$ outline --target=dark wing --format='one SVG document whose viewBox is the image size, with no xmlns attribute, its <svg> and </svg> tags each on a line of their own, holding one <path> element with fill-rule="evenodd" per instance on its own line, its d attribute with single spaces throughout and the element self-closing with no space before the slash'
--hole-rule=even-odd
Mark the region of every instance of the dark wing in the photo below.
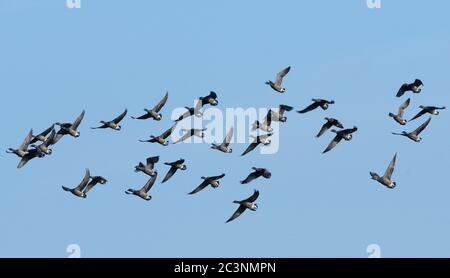
<svg viewBox="0 0 450 278">
<path fill-rule="evenodd" d="M 19 150 L 21 150 L 25 152 L 27 149 L 29 145 L 30 144 L 33 137 L 32 132 L 34 131 L 31 129 L 26 137 L 19 148 Z"/>
<path fill-rule="evenodd" d="M 177 169 L 177 167 L 173 166 L 172 165 L 164 178 L 162 182 L 163 183 L 167 181 L 176 173 Z"/>
<path fill-rule="evenodd" d="M 177 125 L 173 125 L 172 127 L 163 133 L 160 137 L 164 138 L 165 139 L 171 135 L 176 126 Z"/>
<path fill-rule="evenodd" d="M 38 151 L 36 149 L 32 149 L 26 154 L 22 157 L 17 167 L 19 169 L 26 165 L 30 160 L 37 157 L 38 155 Z"/>
<path fill-rule="evenodd" d="M 412 132 L 415 133 L 417 135 L 418 135 L 427 127 L 431 120 L 431 117 L 428 117 L 430 118 L 415 130 Z"/>
<path fill-rule="evenodd" d="M 150 157 L 146 159 L 146 163 L 148 167 L 149 166 L 152 170 L 153 169 L 155 162 L 156 164 L 159 160 L 159 156 L 154 156 L 156 157 Z"/>
<path fill-rule="evenodd" d="M 180 121 L 193 115 L 194 110 L 188 109 L 188 111 L 187 111 L 180 116 L 176 121 Z"/>
<path fill-rule="evenodd" d="M 242 156 L 243 156 L 252 151 L 257 147 L 259 143 L 258 142 L 255 142 L 251 143 L 248 147 L 241 155 Z"/>
<path fill-rule="evenodd" d="M 83 120 L 85 113 L 84 109 L 82 112 L 77 118 L 72 125 L 72 128 L 76 130 L 79 126 L 80 125 L 82 120 Z"/>
<path fill-rule="evenodd" d="M 148 180 L 147 182 L 140 191 L 142 191 L 146 193 L 151 189 L 155 182 L 157 178 L 157 172 L 155 172 L 155 176 Z"/>
<path fill-rule="evenodd" d="M 337 134 L 334 138 L 323 152 L 324 153 L 325 153 L 333 149 L 342 139 L 342 137 L 338 135 Z"/>
<path fill-rule="evenodd" d="M 223 178 L 224 176 L 225 178 L 225 174 L 222 174 L 218 176 L 214 176 L 208 177 L 213 180 L 218 180 Z"/>
<path fill-rule="evenodd" d="M 41 133 L 31 140 L 30 144 L 37 143 L 35 142 L 39 141 L 37 137 L 44 136 L 44 137 L 48 135 L 54 128 L 54 125 L 52 125 Z"/>
<path fill-rule="evenodd" d="M 51 133 L 48 137 L 43 144 L 46 146 L 48 146 L 52 145 L 55 140 L 56 135 L 56 131 L 53 129 Z"/>
<path fill-rule="evenodd" d="M 133 119 L 137 119 L 142 120 L 149 119 L 151 117 L 149 113 L 147 113 L 143 115 L 138 117 L 134 117 L 132 116 Z"/>
<path fill-rule="evenodd" d="M 408 98 L 405 102 L 400 105 L 398 112 L 398 116 L 402 118 L 403 118 L 404 113 L 405 109 L 409 106 L 410 102 L 410 98 Z"/>
<path fill-rule="evenodd" d="M 91 180 L 88 184 L 83 191 L 83 193 L 87 194 L 97 183 L 96 181 L 92 180 Z"/>
<path fill-rule="evenodd" d="M 320 104 L 319 102 L 315 102 L 313 103 L 305 108 L 305 109 L 298 111 L 298 113 L 305 113 L 313 110 L 317 108 L 317 106 L 318 108 Z"/>
<path fill-rule="evenodd" d="M 258 190 L 254 190 L 254 191 L 253 195 L 248 198 L 244 200 L 243 201 L 243 202 L 247 202 L 252 203 L 256 201 L 259 196 L 259 192 Z"/>
<path fill-rule="evenodd" d="M 88 183 L 90 179 L 90 173 L 89 169 L 86 168 L 85 173 L 85 175 L 82 181 L 81 182 L 75 189 L 81 191 L 85 188 Z"/>
<path fill-rule="evenodd" d="M 206 181 L 204 181 L 196 188 L 191 192 L 189 194 L 191 195 L 197 193 L 202 190 L 210 184 L 205 180 Z"/>
<path fill-rule="evenodd" d="M 246 207 L 242 205 L 240 205 L 236 211 L 234 213 L 226 222 L 227 223 L 232 221 L 240 216 L 246 209 Z"/>
<path fill-rule="evenodd" d="M 289 112 L 290 111 L 294 108 L 291 106 L 281 104 L 279 107 L 279 114 L 281 118 L 283 116 L 285 111 Z"/>
<path fill-rule="evenodd" d="M 125 116 L 126 116 L 127 112 L 127 110 L 125 110 L 122 114 L 115 118 L 112 122 L 115 122 L 113 123 L 117 124 L 122 121 Z"/>
<path fill-rule="evenodd" d="M 425 109 L 423 109 L 411 119 L 408 121 L 412 121 L 418 118 L 427 113 L 427 110 Z"/>
<path fill-rule="evenodd" d="M 388 167 L 385 172 L 384 177 L 390 180 L 394 171 L 396 160 L 397 154 L 395 154 Z"/>
<path fill-rule="evenodd" d="M 408 84 L 406 83 L 404 83 L 400 88 L 397 93 L 396 96 L 397 97 L 401 97 L 408 89 Z"/>
<path fill-rule="evenodd" d="M 241 184 L 246 184 L 258 178 L 262 175 L 262 173 L 258 171 L 255 171 L 250 174 L 249 174 L 245 180 L 241 181 Z"/>
<path fill-rule="evenodd" d="M 327 130 L 331 128 L 333 124 L 332 122 L 327 121 L 321 128 L 319 132 L 316 136 L 317 138 L 324 134 Z"/>
<path fill-rule="evenodd" d="M 176 141 L 173 143 L 176 144 L 188 139 L 188 138 L 192 137 L 192 133 L 193 132 L 189 131 L 187 132 L 180 138 Z"/>
<path fill-rule="evenodd" d="M 161 100 L 152 110 L 156 112 L 159 112 L 163 107 L 167 101 L 168 99 L 168 93 L 167 91 L 165 95 Z"/>
<path fill-rule="evenodd" d="M 61 133 L 61 129 L 60 131 L 58 131 L 53 139 L 53 142 L 52 140 L 51 145 L 53 145 L 57 143 L 64 135 L 64 133 Z"/>
<path fill-rule="evenodd" d="M 269 127 L 271 125 L 272 111 L 270 108 L 264 120 L 264 124 Z"/>
<path fill-rule="evenodd" d="M 275 84 L 276 86 L 280 86 L 284 77 L 288 74 L 290 70 L 290 66 L 286 68 L 281 71 L 277 74 Z"/>
<path fill-rule="evenodd" d="M 231 127 L 226 136 L 222 144 L 223 146 L 228 147 L 232 139 L 233 135 L 233 129 L 234 131 L 233 127 Z"/>
</svg>

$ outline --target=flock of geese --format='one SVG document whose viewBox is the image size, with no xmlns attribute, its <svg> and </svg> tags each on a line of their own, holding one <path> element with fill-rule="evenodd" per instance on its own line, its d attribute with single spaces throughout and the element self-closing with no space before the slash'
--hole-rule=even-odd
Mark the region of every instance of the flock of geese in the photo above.
<svg viewBox="0 0 450 278">
<path fill-rule="evenodd" d="M 30 160 L 47 156 L 52 154 L 51 146 L 59 142 L 62 137 L 69 136 L 76 138 L 80 136 L 78 129 L 85 115 L 85 110 L 71 123 L 63 123 L 57 122 L 36 136 L 31 129 L 18 149 L 10 148 L 5 152 L 14 154 L 20 158 L 18 168 L 25 166 Z M 273 134 L 272 122 L 279 122 L 283 123 L 287 121 L 286 112 L 292 111 L 293 107 L 281 104 L 276 112 L 270 109 L 263 119 L 255 121 L 252 126 L 252 131 L 264 132 L 264 134 L 258 134 L 240 156 L 246 155 L 251 152 L 259 145 L 269 145 L 271 142 L 270 138 Z M 200 97 L 194 107 L 186 107 L 186 112 L 179 116 L 171 127 L 158 136 L 151 135 L 149 139 L 138 141 L 149 143 L 156 143 L 166 147 L 170 144 L 168 139 L 179 122 L 192 116 L 197 117 L 202 117 L 201 109 L 206 105 L 218 106 L 217 93 L 211 91 L 208 96 Z M 336 147 L 342 140 L 347 141 L 352 140 L 353 134 L 358 130 L 356 126 L 344 129 L 343 124 L 337 119 L 327 116 L 316 137 L 320 137 L 328 131 L 336 134 L 322 153 L 327 153 Z M 141 189 L 127 189 L 125 193 L 137 196 L 147 201 L 153 198 L 148 193 L 156 181 L 158 173 L 155 169 L 155 164 L 159 162 L 159 156 L 146 158 L 145 163 L 141 162 L 135 167 L 135 172 L 141 172 L 150 178 Z M 412 100 L 409 98 L 400 105 L 397 114 L 389 113 L 389 117 L 402 126 L 427 114 L 436 115 L 446 107 L 426 106 L 419 106 L 421 110 L 409 120 L 404 119 L 405 111 Z M 84 177 L 80 184 L 73 188 L 62 186 L 63 190 L 70 192 L 77 197 L 86 198 L 88 192 L 98 184 L 107 184 L 107 179 L 101 176 L 92 176 L 89 169 L 86 169 Z M 240 206 L 225 223 L 232 221 L 240 216 L 246 210 L 256 211 L 259 207 L 255 202 L 259 196 L 259 190 L 254 190 L 253 194 L 246 199 L 232 202 Z M 395 154 L 383 176 L 371 171 L 370 177 L 390 189 L 396 187 L 396 182 L 392 180 L 397 154 Z M 145 114 L 131 119 L 161 121 L 162 117 L 161 111 L 170 96 L 166 93 L 164 97 L 151 109 L 144 109 Z M 214 188 L 220 187 L 220 181 L 225 175 L 202 177 L 203 182 L 188 194 L 195 194 L 210 186 Z M 100 126 L 91 129 L 110 129 L 118 131 L 122 129 L 120 123 L 129 112 L 126 110 L 111 121 L 100 121 Z M 296 111 L 301 114 L 307 113 L 319 108 L 326 110 L 336 102 L 332 100 L 312 99 L 312 103 L 304 109 Z M 272 89 L 279 93 L 285 93 L 286 89 L 282 85 L 283 78 L 288 74 L 291 68 L 287 67 L 278 73 L 275 80 L 266 82 Z M 427 127 L 431 120 L 431 115 L 426 121 L 414 130 L 410 132 L 392 133 L 396 135 L 404 136 L 416 142 L 422 141 L 420 135 Z M 268 169 L 252 167 L 252 172 L 240 183 L 247 184 L 261 177 L 269 180 L 272 174 Z M 173 162 L 165 162 L 164 164 L 170 167 L 162 182 L 166 182 L 179 170 L 186 171 L 185 159 L 181 159 Z M 417 78 L 413 83 L 406 83 L 401 86 L 396 95 L 401 98 L 406 92 L 420 93 L 424 84 Z M 233 128 L 231 126 L 221 144 L 212 144 L 210 148 L 225 153 L 232 153 L 230 146 L 233 136 Z M 177 140 L 173 144 L 182 142 L 194 136 L 204 138 L 206 129 L 182 129 L 184 135 Z"/>
</svg>

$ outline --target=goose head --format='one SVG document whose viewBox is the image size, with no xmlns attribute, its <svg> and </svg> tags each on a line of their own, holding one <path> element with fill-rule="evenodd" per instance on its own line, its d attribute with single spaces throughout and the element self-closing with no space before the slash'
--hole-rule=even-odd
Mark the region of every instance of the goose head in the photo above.
<svg viewBox="0 0 450 278">
<path fill-rule="evenodd" d="M 349 141 L 351 140 L 353 136 L 351 135 L 353 134 L 348 134 L 344 135 L 344 140 Z"/>
<path fill-rule="evenodd" d="M 120 130 L 122 129 L 121 125 L 117 125 L 114 129 L 119 131 Z"/>
<path fill-rule="evenodd" d="M 439 115 L 439 111 L 436 109 L 434 110 L 433 111 L 433 115 Z"/>
<path fill-rule="evenodd" d="M 151 200 L 152 197 L 149 195 L 145 195 L 144 199 L 147 201 Z"/>
<path fill-rule="evenodd" d="M 228 148 L 227 151 L 227 153 L 232 153 L 233 149 L 232 151 L 232 148 Z"/>
<path fill-rule="evenodd" d="M 180 166 L 179 165 L 179 169 L 182 170 L 186 170 L 187 168 L 187 166 L 183 164 Z"/>
<path fill-rule="evenodd" d="M 209 100 L 209 104 L 213 106 L 217 106 L 218 105 L 218 101 L 216 99 L 210 98 Z"/>
<path fill-rule="evenodd" d="M 258 209 L 258 205 L 255 203 L 253 203 L 251 204 L 249 209 L 253 211 L 256 211 Z"/>
<path fill-rule="evenodd" d="M 326 110 L 327 110 L 329 106 L 328 103 L 324 103 L 322 106 L 323 109 Z"/>
<path fill-rule="evenodd" d="M 263 141 L 262 144 L 266 146 L 270 144 L 271 142 L 271 140 L 269 139 L 267 139 Z"/>
<path fill-rule="evenodd" d="M 270 132 L 268 133 L 273 132 L 273 128 L 269 127 L 267 127 L 267 132 Z"/>
<path fill-rule="evenodd" d="M 48 149 L 44 152 L 48 155 L 51 155 L 52 153 L 52 149 L 46 148 Z"/>
<path fill-rule="evenodd" d="M 421 142 L 423 138 L 422 137 L 418 137 L 414 140 L 417 142 Z"/>
<path fill-rule="evenodd" d="M 284 116 L 280 118 L 280 122 L 286 122 L 287 121 L 287 117 L 285 116 Z"/>
<path fill-rule="evenodd" d="M 168 141 L 164 139 L 162 143 L 162 145 L 167 146 L 169 145 L 169 142 Z"/>
<path fill-rule="evenodd" d="M 80 137 L 80 133 L 81 132 L 77 131 L 76 130 L 74 138 L 75 137 L 76 138 Z"/>
<path fill-rule="evenodd" d="M 400 119 L 399 123 L 402 125 L 406 125 L 407 121 L 408 120 L 402 119 Z"/>
<path fill-rule="evenodd" d="M 159 121 L 162 120 L 162 115 L 161 114 L 157 114 L 155 118 L 155 120 Z"/>
<path fill-rule="evenodd" d="M 392 189 L 396 187 L 396 182 L 392 182 L 387 186 Z"/>
</svg>

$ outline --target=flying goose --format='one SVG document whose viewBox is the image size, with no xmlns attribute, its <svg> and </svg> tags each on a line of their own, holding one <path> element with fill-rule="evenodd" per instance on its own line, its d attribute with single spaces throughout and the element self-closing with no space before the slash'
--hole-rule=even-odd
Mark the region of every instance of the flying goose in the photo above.
<svg viewBox="0 0 450 278">
<path fill-rule="evenodd" d="M 174 121 L 177 122 L 178 122 L 189 117 L 193 115 L 197 117 L 201 117 L 203 115 L 201 111 L 200 112 L 201 105 L 201 101 L 199 101 L 196 105 L 195 107 L 183 107 L 188 110 L 180 116 Z"/>
<path fill-rule="evenodd" d="M 98 184 L 102 184 L 103 185 L 107 183 L 107 179 L 101 176 L 91 176 L 90 178 L 91 180 L 87 185 L 83 191 L 84 194 L 86 195 L 92 188 Z"/>
<path fill-rule="evenodd" d="M 36 148 L 38 152 L 39 157 L 43 157 L 46 155 L 51 155 L 53 150 L 48 147 L 52 144 L 56 135 L 56 131 L 54 130 L 53 130 L 46 140 L 42 143 L 39 145 L 31 145 L 31 147 Z"/>
<path fill-rule="evenodd" d="M 21 159 L 17 167 L 19 169 L 26 165 L 29 161 L 40 156 L 40 154 L 38 150 L 34 148 L 32 149 L 27 150 L 27 152 Z"/>
<path fill-rule="evenodd" d="M 270 179 L 271 177 L 271 172 L 268 170 L 264 168 L 259 168 L 253 167 L 251 168 L 255 171 L 250 174 L 249 174 L 245 180 L 239 182 L 242 184 L 246 184 L 262 176 L 263 177 L 266 179 Z"/>
<path fill-rule="evenodd" d="M 168 98 L 168 92 L 166 92 L 165 96 L 161 99 L 159 103 L 152 109 L 146 109 L 145 107 L 144 111 L 146 111 L 146 114 L 143 115 L 138 117 L 130 117 L 133 119 L 143 120 L 151 118 L 157 121 L 159 121 L 162 119 L 162 115 L 160 112 L 166 103 Z"/>
<path fill-rule="evenodd" d="M 56 144 L 64 135 L 69 135 L 76 138 L 80 136 L 80 132 L 77 131 L 77 130 L 83 119 L 85 114 L 85 113 L 84 109 L 82 112 L 76 119 L 73 123 L 55 123 L 55 125 L 59 125 L 60 129 L 56 134 L 52 143 L 50 144 L 52 145 Z"/>
<path fill-rule="evenodd" d="M 403 96 L 405 92 L 410 91 L 414 93 L 420 93 L 423 86 L 423 84 L 421 80 L 419 79 L 414 79 L 416 80 L 412 83 L 408 84 L 409 83 L 404 83 L 400 88 L 398 91 L 396 96 L 399 97 Z"/>
<path fill-rule="evenodd" d="M 228 132 L 225 138 L 222 143 L 222 144 L 219 145 L 212 143 L 211 149 L 215 149 L 225 153 L 232 153 L 232 148 L 229 147 L 229 145 L 233 137 L 233 127 L 231 127 Z"/>
<path fill-rule="evenodd" d="M 156 175 L 156 171 L 154 171 L 154 164 L 156 164 L 159 160 L 159 156 L 154 156 L 156 157 L 150 157 L 146 159 L 146 163 L 145 165 L 141 162 L 136 166 L 135 167 L 135 172 L 140 172 L 140 171 L 146 174 L 151 177 L 155 176 Z"/>
<path fill-rule="evenodd" d="M 218 188 L 220 184 L 219 180 L 223 178 L 226 175 L 224 174 L 223 174 L 219 176 L 203 177 L 200 178 L 204 180 L 197 188 L 196 188 L 191 192 L 187 194 L 189 194 L 191 195 L 199 192 L 209 185 L 210 185 L 214 188 Z"/>
<path fill-rule="evenodd" d="M 426 113 L 433 115 L 439 115 L 439 111 L 437 110 L 443 110 L 447 108 L 445 106 L 441 107 L 429 106 L 424 106 L 422 105 L 418 107 L 422 109 L 422 110 L 411 119 L 408 121 L 410 122 L 422 116 L 423 115 L 428 114 Z"/>
<path fill-rule="evenodd" d="M 183 171 L 187 169 L 187 166 L 183 163 L 185 163 L 185 160 L 183 159 L 176 160 L 178 161 L 168 163 L 166 162 L 163 164 L 171 166 L 169 170 L 163 180 L 162 183 L 164 183 L 170 179 L 176 172 L 178 170 L 183 170 Z"/>
<path fill-rule="evenodd" d="M 119 124 L 127 114 L 127 108 L 124 112 L 117 117 L 111 121 L 105 122 L 107 121 L 100 121 L 100 122 L 102 125 L 98 127 L 93 127 L 90 129 L 104 129 L 109 128 L 115 130 L 121 130 L 122 127 Z"/>
<path fill-rule="evenodd" d="M 418 135 L 427 127 L 431 120 L 431 117 L 429 117 L 429 119 L 421 125 L 415 130 L 411 132 L 402 131 L 401 133 L 393 133 L 391 134 L 398 135 L 407 137 L 410 139 L 416 142 L 420 142 L 422 139 L 423 138 Z"/>
<path fill-rule="evenodd" d="M 33 144 L 39 141 L 43 142 L 46 141 L 47 137 L 47 136 L 54 128 L 54 124 L 48 128 L 41 133 L 35 136 L 33 136 L 32 141 L 31 139 L 30 144 Z"/>
<path fill-rule="evenodd" d="M 89 181 L 91 176 L 90 177 L 90 173 L 89 169 L 86 169 L 85 175 L 83 179 L 80 184 L 76 187 L 72 189 L 64 186 L 62 186 L 63 190 L 70 192 L 76 196 L 78 197 L 85 198 L 87 196 L 83 191 L 88 184 Z"/>
<path fill-rule="evenodd" d="M 356 126 L 350 129 L 346 129 L 338 131 L 333 129 L 332 132 L 336 133 L 336 135 L 334 138 L 323 152 L 324 153 L 326 153 L 331 150 L 343 139 L 347 141 L 350 141 L 352 138 L 352 133 L 356 132 L 358 129 Z"/>
<path fill-rule="evenodd" d="M 391 189 L 395 188 L 396 186 L 396 182 L 392 181 L 392 179 L 391 178 L 394 171 L 396 160 L 397 154 L 395 154 L 388 167 L 385 172 L 383 176 L 379 176 L 377 173 L 371 172 L 370 173 L 372 179 L 377 181 L 383 185 Z"/>
<path fill-rule="evenodd" d="M 127 194 L 131 194 L 139 197 L 147 201 L 151 200 L 152 198 L 148 193 L 149 190 L 151 189 L 155 182 L 157 178 L 157 172 L 155 172 L 155 176 L 149 179 L 145 185 L 139 190 L 132 189 L 128 189 L 128 190 L 124 192 Z"/>
<path fill-rule="evenodd" d="M 293 107 L 286 105 L 281 104 L 279 107 L 279 111 L 278 112 L 272 111 L 271 112 L 272 117 L 271 120 L 277 122 L 285 122 L 287 121 L 287 117 L 283 115 L 286 111 L 288 112 L 292 110 L 293 108 Z"/>
<path fill-rule="evenodd" d="M 210 91 L 210 94 L 204 97 L 200 97 L 199 100 L 201 103 L 201 107 L 207 104 L 209 104 L 213 106 L 217 106 L 218 104 L 217 95 L 214 91 Z M 199 103 L 198 105 L 200 105 Z"/>
<path fill-rule="evenodd" d="M 261 124 L 261 122 L 257 120 L 253 123 L 252 127 L 252 131 L 254 131 L 258 129 L 260 129 L 263 131 L 268 132 L 272 132 L 273 130 L 274 129 L 269 126 L 271 126 L 272 116 L 272 111 L 270 108 L 263 122 Z"/>
<path fill-rule="evenodd" d="M 180 143 L 180 142 L 184 141 L 193 136 L 198 136 L 196 137 L 204 138 L 205 134 L 203 132 L 207 130 L 206 128 L 202 129 L 195 129 L 193 128 L 189 130 L 187 129 L 180 129 L 185 132 L 186 132 L 183 136 L 173 143 L 174 144 Z"/>
<path fill-rule="evenodd" d="M 284 93 L 286 89 L 280 86 L 282 82 L 284 77 L 288 74 L 290 70 L 290 66 L 282 70 L 277 74 L 275 83 L 269 80 L 265 84 L 270 86 L 271 88 L 280 93 Z"/>
<path fill-rule="evenodd" d="M 271 141 L 270 139 L 267 139 L 274 134 L 272 133 L 267 133 L 269 134 L 261 135 L 256 137 L 252 136 L 255 139 L 241 155 L 242 156 L 243 156 L 252 151 L 260 144 L 262 143 L 262 144 L 267 146 L 268 145 L 272 142 Z"/>
<path fill-rule="evenodd" d="M 397 115 L 393 114 L 394 113 L 389 113 L 389 117 L 392 117 L 395 121 L 401 125 L 404 125 L 408 122 L 403 117 L 405 109 L 409 106 L 410 102 L 410 98 L 408 98 L 405 102 L 401 104 L 398 110 L 398 111 Z"/>
<path fill-rule="evenodd" d="M 249 210 L 255 211 L 258 209 L 258 205 L 255 202 L 259 196 L 259 191 L 255 189 L 253 195 L 246 199 L 241 201 L 235 201 L 232 203 L 239 204 L 238 208 L 234 213 L 226 222 L 227 223 L 232 221 L 240 216 L 246 209 L 251 209 Z"/>
<path fill-rule="evenodd" d="M 334 100 L 330 100 L 330 101 L 322 99 L 312 99 L 313 103 L 308 106 L 304 109 L 296 112 L 301 113 L 306 113 L 311 111 L 319 107 L 323 110 L 327 110 L 330 104 L 334 104 L 335 103 Z"/>
<path fill-rule="evenodd" d="M 321 128 L 319 132 L 316 136 L 318 138 L 322 135 L 328 130 L 332 127 L 334 126 L 342 129 L 343 127 L 342 123 L 339 120 L 332 118 L 325 117 L 326 122 L 327 121 Z"/>
<path fill-rule="evenodd" d="M 30 143 L 33 137 L 32 132 L 34 131 L 31 129 L 26 137 L 19 148 L 18 149 L 8 148 L 6 151 L 6 153 L 12 153 L 16 155 L 21 158 L 25 156 L 28 152 L 27 150 Z"/>
<path fill-rule="evenodd" d="M 174 130 L 176 126 L 176 124 L 171 127 L 171 128 L 167 130 L 162 134 L 158 136 L 155 136 L 151 135 L 149 140 L 138 140 L 141 142 L 157 143 L 163 145 L 163 146 L 167 146 L 169 145 L 169 141 L 167 139 L 172 133 Z"/>
</svg>

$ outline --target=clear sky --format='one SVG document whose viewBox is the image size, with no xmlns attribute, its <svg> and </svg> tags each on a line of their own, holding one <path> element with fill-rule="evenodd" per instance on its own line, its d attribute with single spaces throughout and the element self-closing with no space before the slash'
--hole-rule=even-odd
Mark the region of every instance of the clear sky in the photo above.
<svg viewBox="0 0 450 278">
<path fill-rule="evenodd" d="M 66 247 L 73 243 L 81 246 L 81 257 L 367 257 L 366 246 L 378 243 L 383 257 L 450 257 L 450 185 L 448 181 L 450 111 L 444 111 L 433 119 L 420 145 L 390 132 L 415 129 L 425 118 L 402 127 L 388 117 L 405 98 L 394 97 L 401 84 L 419 78 L 426 84 L 421 94 L 413 96 L 405 117 L 410 118 L 419 110 L 418 105 L 449 105 L 450 21 L 448 17 L 450 1 L 382 0 L 381 9 L 368 9 L 365 0 L 339 1 L 326 0 L 304 1 L 137 1 L 82 0 L 81 9 L 68 9 L 64 1 L 0 0 L 0 79 L 2 131 L 1 148 L 18 147 L 31 127 L 38 133 L 56 121 L 72 121 L 85 108 L 86 116 L 80 128 L 81 138 L 63 138 L 53 149 L 54 153 L 46 158 L 32 161 L 21 170 L 15 169 L 19 158 L 3 153 L 0 157 L 2 173 L 2 196 L 0 200 L 0 257 L 67 257 Z M 211 90 L 218 92 L 220 109 L 236 107 L 275 107 L 282 103 L 303 109 L 314 98 L 334 99 L 337 103 L 326 111 L 316 111 L 303 115 L 291 112 L 285 125 L 280 127 L 280 150 L 274 155 L 262 155 L 256 152 L 240 157 L 247 144 L 233 144 L 234 153 L 229 155 L 214 151 L 206 143 L 163 146 L 136 142 L 166 129 L 172 124 L 169 116 L 172 109 L 192 104 L 194 98 L 207 94 Z M 156 168 L 162 176 L 169 168 L 161 163 L 185 157 L 189 170 L 177 174 L 168 182 L 161 185 L 160 178 L 150 192 L 154 199 L 149 202 L 124 194 L 124 189 L 141 187 L 148 178 L 133 171 L 136 164 L 155 154 L 162 157 Z M 152 107 L 166 92 L 170 91 L 162 122 L 123 120 L 123 131 L 89 129 L 101 120 L 111 119 L 128 107 L 129 115 L 139 115 L 144 107 Z M 333 136 L 330 132 L 319 139 L 314 138 L 326 116 L 337 117 L 346 127 L 359 126 L 352 141 L 342 143 L 325 155 L 321 153 Z M 81 180 L 87 166 L 93 174 L 108 177 L 109 184 L 94 188 L 85 200 L 62 191 L 61 186 L 76 186 Z M 238 207 L 231 201 L 247 198 L 255 188 L 260 191 L 258 212 L 247 211 L 232 223 L 224 223 Z M 383 174 L 395 152 L 399 153 L 394 176 L 398 186 L 392 191 L 370 179 L 369 170 Z M 288 89 L 284 95 L 278 94 L 263 84 L 288 64 L 293 68 L 282 84 Z M 218 190 L 208 188 L 194 196 L 186 195 L 201 182 L 200 177 L 222 174 L 227 173 Z M 246 185 L 239 184 L 254 166 L 272 170 L 272 180 L 261 179 Z"/>
</svg>

